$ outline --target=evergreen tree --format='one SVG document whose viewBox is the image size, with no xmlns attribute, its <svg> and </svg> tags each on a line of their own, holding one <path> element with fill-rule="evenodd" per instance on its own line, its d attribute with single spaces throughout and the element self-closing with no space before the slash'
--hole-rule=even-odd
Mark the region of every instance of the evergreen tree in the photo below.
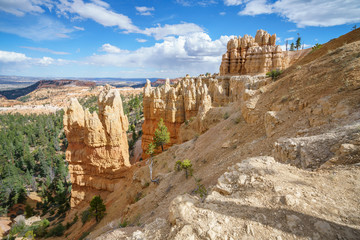
<svg viewBox="0 0 360 240">
<path fill-rule="evenodd" d="M 155 130 L 154 139 L 155 146 L 157 147 L 161 146 L 162 151 L 164 151 L 164 150 L 163 146 L 168 143 L 169 143 L 170 139 L 170 133 L 169 133 L 167 128 L 164 123 L 162 118 L 161 118 L 158 124 L 158 128 Z"/>
<path fill-rule="evenodd" d="M 295 50 L 295 46 L 293 42 L 292 42 L 290 46 L 290 51 L 294 51 Z"/>
<path fill-rule="evenodd" d="M 94 196 L 90 203 L 90 208 L 89 210 L 92 216 L 95 216 L 96 220 L 96 222 L 99 222 L 104 216 L 106 211 L 106 207 L 103 203 L 103 201 L 101 197 L 99 196 Z"/>
<path fill-rule="evenodd" d="M 301 38 L 298 34 L 298 37 L 296 41 L 295 47 L 298 51 L 301 46 Z"/>
</svg>

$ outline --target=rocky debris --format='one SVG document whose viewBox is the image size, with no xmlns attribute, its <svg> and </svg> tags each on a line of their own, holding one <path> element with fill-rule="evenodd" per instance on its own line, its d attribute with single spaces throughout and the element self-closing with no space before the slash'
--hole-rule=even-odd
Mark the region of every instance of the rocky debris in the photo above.
<svg viewBox="0 0 360 240">
<path fill-rule="evenodd" d="M 72 187 L 71 206 L 75 206 L 87 196 L 91 198 L 91 192 L 96 190 L 113 191 L 117 180 L 122 176 L 122 172 L 130 165 L 129 160 L 128 145 L 126 132 L 128 128 L 128 121 L 126 116 L 123 112 L 122 101 L 119 92 L 107 85 L 100 94 L 98 99 L 99 111 L 99 115 L 96 112 L 90 113 L 88 109 L 84 110 L 76 98 L 72 98 L 70 106 L 65 109 L 64 120 L 64 129 L 69 143 L 66 153 L 66 159 L 69 163 L 69 169 L 71 177 Z"/>
<path fill-rule="evenodd" d="M 246 159 L 229 168 L 218 180 L 217 184 L 203 202 L 196 196 L 186 194 L 177 196 L 170 204 L 168 222 L 163 219 L 157 219 L 140 230 L 131 233 L 127 233 L 121 229 L 114 230 L 122 237 L 116 239 L 235 239 L 357 239 L 360 233 L 360 212 L 357 193 L 360 189 L 359 178 L 360 168 L 352 168 L 346 167 L 337 169 L 335 176 L 333 171 L 323 171 L 321 174 L 302 170 L 292 166 L 276 162 L 272 157 L 263 156 Z M 344 194 L 344 184 L 336 180 L 352 175 L 356 177 L 348 179 L 346 186 L 354 189 Z M 97 239 L 113 239 L 108 233 Z"/>
<path fill-rule="evenodd" d="M 211 99 L 208 93 L 208 89 L 201 79 L 202 78 L 194 79 L 185 78 L 172 87 L 168 79 L 164 85 L 157 88 L 152 88 L 149 80 L 144 89 L 143 105 L 144 107 L 144 116 L 145 120 L 142 126 L 143 133 L 142 140 L 143 158 L 147 157 L 145 153 L 148 145 L 153 139 L 153 135 L 157 127 L 158 121 L 162 118 L 170 133 L 170 143 L 164 148 L 166 148 L 178 142 L 180 125 L 186 121 L 198 117 L 197 123 L 201 125 L 201 119 L 211 107 Z"/>
<path fill-rule="evenodd" d="M 247 35 L 236 37 L 228 41 L 227 48 L 227 52 L 223 55 L 220 70 L 220 75 L 226 75 L 231 74 L 235 75 L 244 74 L 258 74 L 265 73 L 273 69 L 283 69 L 287 66 L 284 55 L 280 46 L 276 45 L 276 34 L 271 35 L 263 30 L 258 30 L 256 34 L 255 38 Z"/>
<path fill-rule="evenodd" d="M 275 142 L 273 154 L 275 159 L 280 162 L 287 163 L 305 169 L 314 169 L 319 167 L 328 161 L 327 165 L 338 162 L 342 159 L 342 163 L 352 164 L 360 161 L 359 155 L 355 155 L 360 152 L 360 122 L 357 122 L 352 125 L 341 127 L 325 133 L 317 135 L 294 138 L 282 138 Z M 349 156 L 348 161 L 344 160 Z"/>
</svg>

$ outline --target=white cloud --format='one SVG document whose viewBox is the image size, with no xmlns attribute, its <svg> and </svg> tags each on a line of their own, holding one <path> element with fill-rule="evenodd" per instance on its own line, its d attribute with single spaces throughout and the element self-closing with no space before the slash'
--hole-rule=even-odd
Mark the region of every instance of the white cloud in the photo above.
<svg viewBox="0 0 360 240">
<path fill-rule="evenodd" d="M 290 30 L 287 31 L 289 32 L 296 32 L 298 30 L 294 29 L 290 29 Z"/>
<path fill-rule="evenodd" d="M 143 43 L 148 41 L 146 39 L 136 38 L 136 41 L 140 43 Z"/>
<path fill-rule="evenodd" d="M 33 24 L 31 22 L 19 25 L 11 25 L 7 23 L 0 22 L 0 31 L 8 33 L 15 34 L 19 36 L 37 41 L 46 40 L 52 40 L 62 38 L 70 38 L 69 34 L 75 30 L 73 29 L 69 29 L 62 24 L 61 22 L 54 20 L 50 18 L 41 16 L 42 17 L 37 18 L 37 22 Z"/>
<path fill-rule="evenodd" d="M 221 12 L 218 14 L 222 16 L 226 15 L 226 12 Z"/>
<path fill-rule="evenodd" d="M 180 23 L 182 24 L 178 24 L 170 25 L 166 24 L 163 26 L 159 26 L 152 28 L 147 28 L 141 32 L 144 34 L 150 36 L 152 36 L 157 40 L 163 39 L 169 36 L 179 36 L 188 35 L 192 33 L 199 32 L 203 32 L 203 29 L 199 26 L 193 23 Z"/>
<path fill-rule="evenodd" d="M 243 4 L 245 1 L 243 0 L 224 0 L 224 4 L 227 6 L 234 6 Z"/>
<path fill-rule="evenodd" d="M 116 26 L 120 29 L 126 30 L 128 32 L 140 32 L 139 28 L 134 25 L 133 24 L 130 18 L 122 14 L 117 13 L 109 9 L 110 6 L 107 3 L 100 0 L 95 0 L 90 3 L 84 3 L 83 0 L 77 0 L 73 2 L 69 2 L 68 0 L 60 0 L 60 4 L 57 4 L 58 9 L 58 13 L 67 16 L 68 13 L 75 14 L 79 17 L 87 19 L 91 19 L 100 24 L 108 27 L 112 26 Z"/>
<path fill-rule="evenodd" d="M 0 62 L 7 63 L 12 63 L 23 62 L 29 59 L 25 54 L 14 52 L 4 51 L 0 50 Z"/>
<path fill-rule="evenodd" d="M 193 33 L 187 36 L 167 37 L 162 43 L 157 43 L 151 47 L 143 47 L 133 51 L 117 53 L 111 53 L 100 55 L 95 54 L 88 58 L 88 63 L 91 64 L 103 66 L 115 66 L 129 69 L 134 68 L 144 70 L 151 69 L 151 72 L 162 71 L 174 76 L 181 76 L 187 73 L 198 74 L 208 72 L 218 72 L 221 61 L 221 54 L 226 52 L 226 46 L 230 37 L 226 36 L 223 36 L 218 39 L 213 41 L 206 33 Z"/>
<path fill-rule="evenodd" d="M 62 65 L 70 63 L 72 63 L 75 61 L 71 61 L 62 59 L 54 59 L 50 57 L 45 56 L 41 58 L 34 58 L 28 57 L 24 54 L 23 53 L 4 51 L 0 50 L 0 62 L 1 62 L 8 65 L 21 64 L 21 66 L 39 65 L 43 66 L 54 65 L 52 64 L 58 65 Z"/>
<path fill-rule="evenodd" d="M 281 38 L 279 37 L 277 37 L 276 40 L 276 42 L 281 42 Z"/>
<path fill-rule="evenodd" d="M 295 39 L 293 38 L 295 37 L 288 37 L 290 38 L 286 38 L 284 39 L 290 41 Z"/>
<path fill-rule="evenodd" d="M 360 1 L 356 0 L 349 0 L 345 1 L 341 0 L 310 0 L 306 1 L 300 0 L 279 0 L 272 2 L 265 0 L 249 0 L 245 1 L 229 0 L 224 0 L 225 5 L 243 5 L 244 9 L 239 12 L 239 15 L 249 15 L 254 16 L 260 14 L 267 14 L 274 13 L 286 18 L 291 22 L 297 23 L 297 27 L 314 26 L 323 26 L 321 27 L 333 26 L 351 23 L 355 23 L 360 21 Z"/>
<path fill-rule="evenodd" d="M 74 26 L 74 29 L 81 31 L 82 31 L 86 30 L 82 27 Z"/>
<path fill-rule="evenodd" d="M 246 4 L 244 9 L 237 14 L 242 15 L 250 15 L 252 16 L 260 14 L 269 14 L 273 12 L 272 10 L 272 6 L 267 4 L 267 0 L 253 0 L 251 1 L 250 1 Z"/>
<path fill-rule="evenodd" d="M 98 50 L 101 51 L 109 53 L 116 53 L 129 52 L 126 50 L 122 50 L 119 48 L 108 43 L 104 44 L 103 44 L 101 48 Z"/>
<path fill-rule="evenodd" d="M 146 16 L 149 16 L 153 14 L 150 12 L 155 10 L 155 8 L 153 7 L 149 7 L 143 6 L 141 7 L 137 6 L 135 7 L 138 12 L 138 14 Z"/>
<path fill-rule="evenodd" d="M 21 47 L 27 49 L 41 52 L 45 52 L 54 54 L 59 55 L 64 55 L 71 54 L 67 52 L 55 51 L 47 48 L 35 47 L 23 46 Z"/>
<path fill-rule="evenodd" d="M 210 5 L 217 4 L 217 1 L 215 0 L 176 0 L 177 3 L 181 5 L 186 7 L 195 6 L 200 6 L 205 7 Z"/>
<path fill-rule="evenodd" d="M 40 6 L 45 5 L 45 6 L 50 4 L 49 1 L 45 1 L 27 0 L 1 0 L 0 3 L 0 10 L 17 16 L 23 16 L 27 13 L 44 13 L 44 9 Z"/>
</svg>

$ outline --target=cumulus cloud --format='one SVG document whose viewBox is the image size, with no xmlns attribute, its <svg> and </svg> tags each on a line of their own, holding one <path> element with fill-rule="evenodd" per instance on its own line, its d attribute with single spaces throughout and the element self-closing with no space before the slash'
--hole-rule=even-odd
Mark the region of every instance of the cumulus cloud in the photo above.
<svg viewBox="0 0 360 240">
<path fill-rule="evenodd" d="M 240 12 L 239 11 L 239 15 L 250 15 L 252 16 L 262 14 L 269 14 L 273 12 L 272 7 L 270 4 L 267 4 L 267 0 L 253 0 L 246 3 L 246 4 L 244 9 Z"/>
<path fill-rule="evenodd" d="M 146 16 L 149 16 L 153 14 L 150 12 L 155 10 L 155 8 L 153 7 L 147 7 L 143 6 L 141 7 L 137 6 L 135 7 L 138 12 L 138 14 Z"/>
<path fill-rule="evenodd" d="M 108 43 L 104 44 L 103 44 L 101 48 L 100 47 L 99 51 L 110 53 L 116 53 L 129 52 L 126 50 L 122 50 L 119 48 Z"/>
<path fill-rule="evenodd" d="M 239 15 L 249 15 L 254 16 L 260 14 L 270 14 L 272 13 L 277 14 L 286 18 L 291 22 L 296 23 L 298 27 L 313 26 L 319 26 L 326 27 L 358 22 L 360 21 L 360 1 L 356 0 L 350 0 L 346 1 L 340 0 L 310 0 L 306 1 L 298 0 L 279 0 L 272 2 L 265 0 L 249 0 L 245 1 L 235 0 L 224 0 L 225 5 L 242 5 L 243 9 L 239 13 Z"/>
<path fill-rule="evenodd" d="M 179 36 L 188 35 L 192 33 L 199 32 L 203 32 L 204 30 L 199 26 L 193 23 L 180 23 L 182 24 L 178 24 L 170 25 L 166 24 L 163 26 L 159 25 L 156 27 L 151 28 L 147 28 L 143 31 L 141 32 L 149 36 L 153 36 L 156 40 L 164 39 L 165 37 L 172 36 Z"/>
<path fill-rule="evenodd" d="M 89 57 L 87 61 L 88 63 L 102 66 L 114 66 L 128 68 L 153 69 L 153 72 L 157 71 L 161 71 L 170 73 L 176 70 L 178 76 L 184 75 L 186 73 L 192 73 L 197 74 L 205 72 L 217 72 L 221 61 L 221 54 L 225 52 L 227 43 L 230 37 L 226 36 L 223 36 L 218 39 L 213 41 L 206 33 L 193 33 L 186 36 L 172 37 L 168 37 L 162 42 L 150 47 L 143 47 L 133 51 L 117 53 L 109 53 L 100 55 L 96 54 Z"/>
<path fill-rule="evenodd" d="M 288 37 L 290 38 L 285 38 L 285 41 L 289 41 L 294 40 L 294 37 Z"/>
<path fill-rule="evenodd" d="M 0 62 L 4 64 L 13 66 L 15 64 L 21 64 L 21 66 L 26 66 L 35 65 L 46 66 L 55 64 L 56 65 L 62 65 L 70 63 L 75 61 L 71 61 L 62 59 L 54 59 L 50 57 L 45 56 L 41 58 L 33 58 L 29 57 L 22 53 L 6 51 L 0 50 Z"/>
<path fill-rule="evenodd" d="M 23 62 L 30 59 L 25 54 L 14 52 L 4 51 L 0 50 L 0 62 L 7 63 L 14 63 Z"/>
</svg>

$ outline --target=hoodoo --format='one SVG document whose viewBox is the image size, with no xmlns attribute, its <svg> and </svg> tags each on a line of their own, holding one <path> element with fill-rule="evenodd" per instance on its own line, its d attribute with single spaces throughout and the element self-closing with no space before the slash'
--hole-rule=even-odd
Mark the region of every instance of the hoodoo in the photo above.
<svg viewBox="0 0 360 240">
<path fill-rule="evenodd" d="M 91 198 L 97 191 L 110 192 L 114 190 L 115 184 L 122 175 L 123 171 L 130 167 L 129 158 L 128 145 L 126 133 L 128 126 L 128 121 L 127 117 L 123 112 L 122 100 L 118 91 L 107 85 L 100 94 L 98 99 L 99 111 L 99 115 L 96 112 L 90 113 L 88 109 L 83 109 L 76 98 L 72 98 L 69 107 L 65 109 L 64 122 L 65 133 L 69 142 L 66 154 L 66 159 L 69 163 L 69 170 L 71 177 L 72 186 L 71 199 L 71 207 L 75 206 L 80 202 L 86 198 Z"/>
<path fill-rule="evenodd" d="M 230 40 L 227 45 L 227 52 L 223 55 L 220 70 L 220 75 L 228 75 L 257 74 L 265 73 L 273 69 L 283 69 L 287 67 L 286 58 L 280 46 L 276 44 L 276 34 L 271 35 L 263 30 L 258 30 L 255 37 L 244 35 L 244 37 L 236 37 Z"/>
</svg>

